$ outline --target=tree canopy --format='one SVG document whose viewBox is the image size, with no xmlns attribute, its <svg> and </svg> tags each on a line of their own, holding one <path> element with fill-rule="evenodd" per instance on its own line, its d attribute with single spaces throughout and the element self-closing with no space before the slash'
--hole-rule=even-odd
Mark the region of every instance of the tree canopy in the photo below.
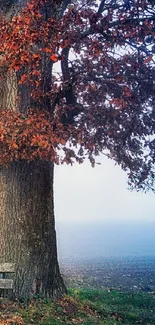
<svg viewBox="0 0 155 325">
<path fill-rule="evenodd" d="M 155 128 L 155 70 L 154 65 L 155 43 L 155 6 L 154 1 L 144 0 L 103 0 L 99 2 L 94 0 L 77 1 L 63 0 L 33 0 L 27 2 L 25 7 L 7 19 L 2 6 L 0 26 L 0 100 L 1 104 L 0 121 L 0 163 L 6 165 L 15 160 L 28 160 L 39 159 L 50 160 L 56 163 L 71 163 L 75 161 L 82 163 L 87 156 L 93 166 L 95 162 L 95 157 L 102 153 L 115 161 L 128 173 L 130 186 L 139 189 L 146 189 L 153 188 L 154 178 L 155 146 L 154 132 Z M 17 84 L 17 91 L 16 98 L 11 105 L 9 99 L 3 98 L 3 87 L 13 78 Z M 25 92 L 26 100 L 22 99 Z M 12 4 L 8 2 L 8 7 Z"/>
</svg>

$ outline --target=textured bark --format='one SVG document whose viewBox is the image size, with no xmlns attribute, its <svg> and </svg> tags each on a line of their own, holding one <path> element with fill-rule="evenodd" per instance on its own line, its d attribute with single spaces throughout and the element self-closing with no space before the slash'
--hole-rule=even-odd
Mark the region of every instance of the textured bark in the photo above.
<svg viewBox="0 0 155 325">
<path fill-rule="evenodd" d="M 16 162 L 7 168 L 0 168 L 0 249 L 1 253 L 0 258 L 0 262 L 15 263 L 15 272 L 13 293 L 16 298 L 26 297 L 29 298 L 36 293 L 46 297 L 59 297 L 66 291 L 59 269 L 57 258 L 56 237 L 54 217 L 53 192 L 53 164 L 41 161 L 29 162 Z"/>
<path fill-rule="evenodd" d="M 14 72 L 8 74 L 4 71 L 1 71 L 0 75 L 1 73 L 2 78 L 0 81 L 0 109 L 7 109 L 13 111 L 18 111 L 17 90 L 17 77 L 15 73 L 12 73 Z M 0 69 L 2 70 L 2 68 Z"/>
<path fill-rule="evenodd" d="M 53 190 L 53 170 L 54 166 L 51 162 L 39 161 L 28 162 L 20 161 L 12 163 L 8 168 L 0 167 L 0 263 L 15 263 L 15 270 L 13 294 L 15 298 L 29 298 L 36 294 L 40 294 L 46 297 L 60 297 L 66 290 L 63 280 L 60 274 L 57 256 L 56 237 L 54 217 Z M 7 74 L 6 70 L 0 72 L 4 75 L 3 81 L 0 82 L 0 109 L 14 110 L 26 113 L 31 101 L 29 89 L 24 85 L 18 85 L 18 79 L 22 70 L 17 73 Z M 13 15 L 19 11 L 22 6 L 26 4 L 26 0 L 2 0 L 0 3 L 0 8 L 6 15 L 8 19 Z M 45 86 L 47 91 L 51 86 L 51 66 L 47 66 L 44 59 L 41 67 Z M 49 102 L 43 107 L 48 109 Z"/>
</svg>

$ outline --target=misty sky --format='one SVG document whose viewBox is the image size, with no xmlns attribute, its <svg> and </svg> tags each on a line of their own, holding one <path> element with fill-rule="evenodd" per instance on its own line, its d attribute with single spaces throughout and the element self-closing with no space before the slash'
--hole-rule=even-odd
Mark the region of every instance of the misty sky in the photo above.
<svg viewBox="0 0 155 325">
<path fill-rule="evenodd" d="M 55 174 L 55 206 L 56 224 L 58 247 L 58 252 L 60 259 L 67 258 L 75 259 L 100 257 L 104 256 L 131 255 L 142 255 L 155 254 L 155 195 L 151 193 L 130 192 L 127 188 L 127 178 L 125 173 L 111 161 L 105 158 L 97 158 L 102 164 L 92 168 L 88 161 L 82 165 L 75 164 L 73 167 L 64 165 L 56 167 Z"/>
<path fill-rule="evenodd" d="M 143 221 L 149 222 L 150 221 L 155 221 L 155 194 L 152 193 L 132 192 L 127 189 L 127 176 L 121 169 L 119 166 L 115 166 L 113 162 L 108 159 L 103 157 L 98 159 L 102 164 L 92 168 L 89 162 L 87 162 L 82 165 L 75 164 L 73 167 L 66 165 L 56 167 L 55 172 L 55 209 L 57 221 L 65 221 L 69 220 L 83 222 L 87 221 L 92 222 L 119 221 L 127 222 L 130 221 L 142 222 Z"/>
</svg>

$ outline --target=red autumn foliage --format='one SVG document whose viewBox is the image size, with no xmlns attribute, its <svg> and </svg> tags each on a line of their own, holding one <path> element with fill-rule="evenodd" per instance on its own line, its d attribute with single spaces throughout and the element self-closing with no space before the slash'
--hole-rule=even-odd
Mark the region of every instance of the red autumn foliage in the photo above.
<svg viewBox="0 0 155 325">
<path fill-rule="evenodd" d="M 128 171 L 131 183 L 138 187 L 145 185 L 152 186 L 154 173 L 155 147 L 152 136 L 154 132 L 155 120 L 155 112 L 154 51 L 155 24 L 154 11 L 154 6 L 149 0 L 121 1 L 101 1 L 99 7 L 96 1 L 91 1 L 91 5 L 84 1 L 71 2 L 67 1 L 32 0 L 27 2 L 26 6 L 8 20 L 4 14 L 0 22 L 0 67 L 2 83 L 6 76 L 11 79 L 14 72 L 17 79 L 17 105 L 12 112 L 2 104 L 1 110 L 0 133 L 0 145 L 1 149 L 0 164 L 7 164 L 14 160 L 23 159 L 49 159 L 57 163 L 62 162 L 72 163 L 74 159 L 82 163 L 86 155 L 94 166 L 96 156 L 102 152 L 120 164 L 124 170 Z M 21 97 L 27 88 L 28 105 L 23 111 Z M 59 64 L 59 73 L 55 69 L 55 63 Z"/>
</svg>

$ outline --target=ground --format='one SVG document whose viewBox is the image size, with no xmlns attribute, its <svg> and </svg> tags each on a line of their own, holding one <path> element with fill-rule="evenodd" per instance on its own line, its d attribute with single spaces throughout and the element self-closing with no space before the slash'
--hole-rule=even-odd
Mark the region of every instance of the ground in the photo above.
<svg viewBox="0 0 155 325">
<path fill-rule="evenodd" d="M 89 325 L 115 325 L 132 324 L 155 325 L 155 293 L 146 293 L 142 292 L 136 293 L 122 292 L 115 290 L 83 289 L 69 289 L 68 294 L 60 300 L 55 301 L 43 300 L 39 297 L 37 297 L 31 301 L 13 302 L 3 298 L 1 298 L 0 305 L 0 325 L 70 325 L 74 324 Z"/>
</svg>

